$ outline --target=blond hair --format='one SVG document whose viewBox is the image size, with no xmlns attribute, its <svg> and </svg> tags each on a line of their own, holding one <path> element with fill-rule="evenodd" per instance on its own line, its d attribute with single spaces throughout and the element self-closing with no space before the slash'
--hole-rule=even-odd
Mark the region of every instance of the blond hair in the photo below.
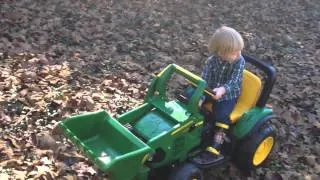
<svg viewBox="0 0 320 180">
<path fill-rule="evenodd" d="M 215 54 L 220 55 L 224 55 L 235 51 L 242 50 L 244 46 L 244 42 L 242 37 L 235 29 L 225 26 L 220 27 L 222 28 L 217 29 L 210 39 L 208 47 L 209 52 Z"/>
</svg>

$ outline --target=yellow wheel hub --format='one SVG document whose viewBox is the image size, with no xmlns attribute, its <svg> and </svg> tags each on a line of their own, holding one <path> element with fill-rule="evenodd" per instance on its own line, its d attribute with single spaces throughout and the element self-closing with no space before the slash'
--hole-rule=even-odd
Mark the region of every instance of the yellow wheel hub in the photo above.
<svg viewBox="0 0 320 180">
<path fill-rule="evenodd" d="M 260 165 L 267 157 L 269 154 L 274 144 L 274 138 L 272 137 L 268 137 L 262 141 L 258 147 L 255 153 L 254 152 L 253 163 L 256 166 Z"/>
</svg>

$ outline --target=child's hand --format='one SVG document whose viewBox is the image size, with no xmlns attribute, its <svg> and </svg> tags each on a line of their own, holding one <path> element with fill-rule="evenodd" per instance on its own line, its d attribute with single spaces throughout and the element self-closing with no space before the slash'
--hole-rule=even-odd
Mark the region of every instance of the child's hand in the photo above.
<svg viewBox="0 0 320 180">
<path fill-rule="evenodd" d="M 222 86 L 218 88 L 214 88 L 213 91 L 214 93 L 215 91 L 215 96 L 213 97 L 215 100 L 219 100 L 226 92 L 226 89 Z"/>
</svg>

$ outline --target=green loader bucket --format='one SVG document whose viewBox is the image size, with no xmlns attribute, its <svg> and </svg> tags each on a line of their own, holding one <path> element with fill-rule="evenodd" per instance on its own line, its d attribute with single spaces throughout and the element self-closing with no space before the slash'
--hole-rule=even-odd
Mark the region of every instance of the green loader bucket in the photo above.
<svg viewBox="0 0 320 180">
<path fill-rule="evenodd" d="M 102 110 L 96 112 L 77 115 L 67 119 L 63 120 L 60 124 L 65 134 L 78 148 L 82 150 L 85 155 L 101 170 L 108 173 L 111 179 L 122 180 L 133 179 L 141 169 L 144 160 L 152 150 L 151 148 L 134 135 L 106 112 Z"/>
</svg>

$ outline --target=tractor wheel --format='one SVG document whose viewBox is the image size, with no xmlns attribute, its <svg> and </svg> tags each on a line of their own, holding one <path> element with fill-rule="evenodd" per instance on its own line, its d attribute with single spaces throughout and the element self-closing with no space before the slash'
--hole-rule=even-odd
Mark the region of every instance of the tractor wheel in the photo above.
<svg viewBox="0 0 320 180">
<path fill-rule="evenodd" d="M 241 144 L 238 152 L 235 156 L 236 163 L 240 169 L 246 172 L 248 172 L 253 169 L 263 164 L 271 152 L 275 144 L 275 139 L 276 135 L 275 130 L 270 124 L 267 124 L 262 126 L 259 130 Z"/>
<path fill-rule="evenodd" d="M 203 180 L 204 178 L 204 176 L 202 170 L 198 168 L 194 165 L 190 163 L 185 163 L 173 169 L 169 177 L 169 180 Z"/>
</svg>

